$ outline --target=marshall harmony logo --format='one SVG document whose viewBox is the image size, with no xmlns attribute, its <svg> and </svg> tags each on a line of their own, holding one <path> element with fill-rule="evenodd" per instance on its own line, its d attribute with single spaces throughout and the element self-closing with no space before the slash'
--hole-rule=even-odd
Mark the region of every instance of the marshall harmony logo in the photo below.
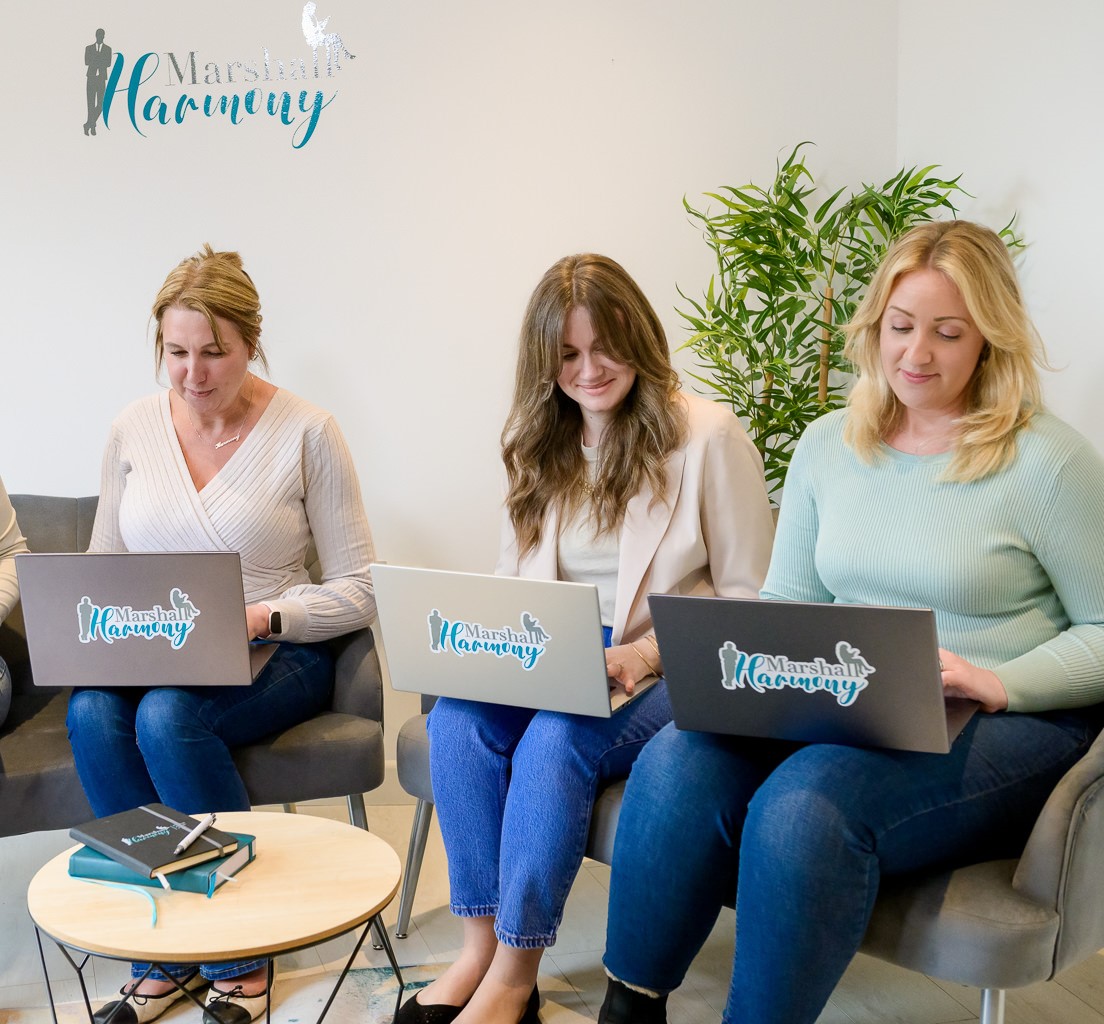
<svg viewBox="0 0 1104 1024">
<path fill-rule="evenodd" d="M 188 594 L 175 587 L 170 592 L 169 609 L 156 604 L 152 609 L 135 609 L 130 606 L 96 605 L 86 594 L 76 606 L 80 642 L 88 644 L 101 640 L 107 644 L 134 637 L 149 639 L 165 636 L 173 649 L 181 648 L 196 625 L 194 621 L 201 611 L 190 600 Z"/>
<path fill-rule="evenodd" d="M 819 656 L 812 662 L 793 661 L 783 656 L 740 651 L 732 641 L 726 641 L 718 651 L 722 672 L 721 684 L 727 689 L 748 688 L 758 693 L 788 688 L 798 689 L 809 693 L 822 691 L 832 694 L 840 706 L 851 706 L 867 684 L 867 677 L 876 671 L 856 648 L 842 639 L 835 645 L 837 663 L 829 663 Z"/>
<path fill-rule="evenodd" d="M 301 29 L 310 54 L 276 57 L 263 45 L 252 59 L 203 60 L 195 50 L 146 51 L 130 63 L 123 52 L 111 49 L 105 28 L 95 29 L 95 39 L 84 48 L 87 114 L 83 134 L 95 136 L 99 120 L 108 129 L 115 111 L 128 119 L 132 128 L 144 137 L 151 128 L 220 117 L 235 126 L 258 115 L 293 129 L 292 148 L 300 149 L 312 139 L 323 110 L 337 97 L 336 89 L 329 93 L 318 87 L 324 80 L 331 82 L 342 71 L 342 62 L 356 59 L 337 32 L 328 29 L 330 18 L 318 19 L 313 0 L 302 7 Z"/>
<path fill-rule="evenodd" d="M 507 626 L 491 630 L 479 624 L 459 619 L 451 620 L 444 618 L 435 607 L 427 616 L 430 638 L 430 650 L 435 653 L 453 653 L 461 657 L 467 653 L 486 653 L 502 658 L 516 658 L 526 671 L 532 670 L 546 650 L 546 645 L 552 638 L 540 625 L 539 621 L 527 612 L 521 614 L 519 631 Z"/>
</svg>

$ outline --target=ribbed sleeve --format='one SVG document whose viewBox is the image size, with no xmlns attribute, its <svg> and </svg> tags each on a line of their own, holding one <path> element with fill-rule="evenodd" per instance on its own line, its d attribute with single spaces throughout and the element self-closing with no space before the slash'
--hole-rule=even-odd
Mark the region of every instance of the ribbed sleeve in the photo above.
<svg viewBox="0 0 1104 1024">
<path fill-rule="evenodd" d="M 230 550 L 240 553 L 246 604 L 265 603 L 282 613 L 285 640 L 310 643 L 365 627 L 376 614 L 369 569 L 374 552 L 358 480 L 348 447 L 332 416 L 283 390 L 277 392 L 240 448 L 202 491 L 196 493 L 173 428 L 167 391 L 129 405 L 113 424 L 103 460 L 101 494 L 90 549 L 144 551 Z M 322 584 L 311 584 L 304 561 L 313 537 L 322 569 Z"/>
<path fill-rule="evenodd" d="M 27 550 L 27 546 L 18 526 L 15 513 L 2 481 L 0 481 L 0 623 L 11 611 L 18 599 L 18 587 L 14 556 Z"/>
<path fill-rule="evenodd" d="M 967 484 L 940 481 L 951 456 L 912 457 L 885 447 L 876 463 L 864 464 L 841 440 L 845 411 L 826 415 L 807 430 L 794 455 L 782 503 L 777 539 L 762 596 L 770 598 L 929 607 L 935 611 L 941 646 L 997 673 L 1008 692 L 1010 711 L 1034 711 L 1087 705 L 1104 699 L 1104 462 L 1085 439 L 1052 415 L 1040 414 L 1018 436 L 1015 462 L 998 474 Z"/>
</svg>

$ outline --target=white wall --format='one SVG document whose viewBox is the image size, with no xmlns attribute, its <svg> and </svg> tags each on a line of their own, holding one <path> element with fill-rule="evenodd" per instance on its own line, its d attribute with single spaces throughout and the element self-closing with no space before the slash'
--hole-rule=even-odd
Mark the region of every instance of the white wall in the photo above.
<svg viewBox="0 0 1104 1024">
<path fill-rule="evenodd" d="M 6 107 L 0 276 L 6 292 L 2 472 L 10 490 L 72 494 L 96 491 L 100 452 L 110 418 L 121 406 L 154 386 L 145 329 L 150 301 L 169 267 L 204 242 L 241 249 L 261 291 L 274 380 L 335 412 L 354 448 L 380 552 L 387 559 L 483 570 L 494 562 L 500 482 L 497 447 L 512 382 L 514 343 L 524 302 L 543 270 L 564 253 L 595 248 L 619 259 L 638 277 L 677 341 L 685 336 L 674 313 L 677 283 L 696 291 L 708 275 L 708 253 L 682 211 L 682 195 L 770 175 L 777 154 L 805 137 L 821 142 L 813 159 L 831 180 L 881 174 L 894 158 L 895 12 L 879 0 L 762 4 L 751 0 L 495 2 L 381 4 L 324 0 L 318 6 L 357 58 L 321 88 L 338 93 L 301 151 L 267 115 L 234 127 L 197 118 L 137 135 L 117 100 L 109 130 L 84 138 L 84 49 L 98 26 L 131 66 L 148 49 L 220 62 L 311 55 L 300 30 L 301 0 L 199 0 L 184 6 L 62 0 L 34 10 L 35 32 L 0 68 Z M 866 115 L 841 131 L 835 94 L 800 82 L 817 63 L 832 64 L 843 45 L 874 53 L 870 65 L 880 83 Z M 164 66 L 142 93 L 177 97 Z"/>
<path fill-rule="evenodd" d="M 963 184 L 979 198 L 963 207 L 963 213 L 999 228 L 1010 211 L 1019 211 L 1019 225 L 1031 246 L 1019 262 L 1026 298 L 1058 373 L 1044 375 L 1048 405 L 1104 450 L 1104 423 L 1099 395 L 1104 384 L 1104 321 L 1099 314 L 1104 266 L 1100 240 L 1104 233 L 1104 208 L 1099 199 L 1099 174 L 1104 161 L 1104 134 L 1100 130 L 1100 106 L 1104 91 L 1104 65 L 1099 58 L 1099 40 L 1104 37 L 1104 7 L 1090 0 L 1045 6 L 1031 0 L 928 0 L 923 4 L 899 3 L 898 158 L 903 163 L 940 161 L 952 173 L 964 172 Z"/>
</svg>

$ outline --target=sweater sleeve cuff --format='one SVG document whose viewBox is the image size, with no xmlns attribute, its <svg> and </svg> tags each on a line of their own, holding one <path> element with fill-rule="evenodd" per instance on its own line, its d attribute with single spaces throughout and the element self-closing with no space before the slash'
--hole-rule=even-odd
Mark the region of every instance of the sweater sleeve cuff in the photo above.
<svg viewBox="0 0 1104 1024">
<path fill-rule="evenodd" d="M 282 632 L 273 638 L 294 643 L 302 643 L 306 641 L 310 625 L 310 615 L 304 602 L 290 597 L 263 601 L 273 612 L 280 612 Z"/>
</svg>

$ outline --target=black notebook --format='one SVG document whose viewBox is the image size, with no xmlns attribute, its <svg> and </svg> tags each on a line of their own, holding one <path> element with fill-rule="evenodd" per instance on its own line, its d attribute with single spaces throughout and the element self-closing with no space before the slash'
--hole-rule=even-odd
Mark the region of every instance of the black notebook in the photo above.
<svg viewBox="0 0 1104 1024">
<path fill-rule="evenodd" d="M 200 823 L 197 819 L 161 804 L 154 803 L 93 820 L 70 830 L 71 837 L 138 873 L 151 878 L 158 873 L 170 873 L 235 852 L 239 844 L 235 836 L 212 827 L 205 830 L 180 856 L 174 853 L 175 848 L 186 835 Z"/>
</svg>

